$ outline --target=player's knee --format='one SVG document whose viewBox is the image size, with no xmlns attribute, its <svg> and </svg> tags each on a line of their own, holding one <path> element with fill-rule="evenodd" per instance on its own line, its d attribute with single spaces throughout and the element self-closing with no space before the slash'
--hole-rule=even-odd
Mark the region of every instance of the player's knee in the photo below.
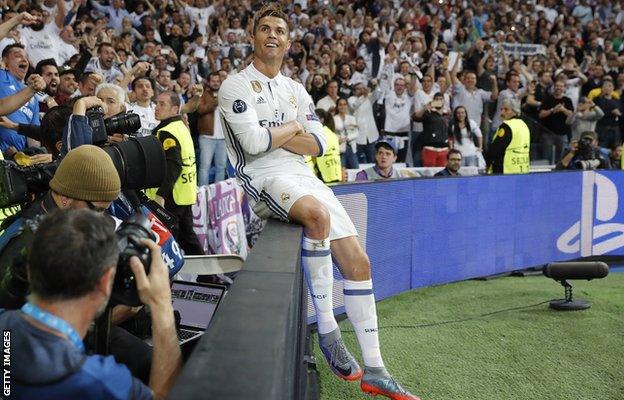
<svg viewBox="0 0 624 400">
<path fill-rule="evenodd" d="M 317 231 L 328 231 L 330 224 L 330 217 L 329 213 L 327 209 L 323 204 L 317 204 L 309 208 L 308 213 L 308 228 Z"/>
<path fill-rule="evenodd" d="M 364 251 L 359 251 L 351 253 L 343 269 L 343 273 L 347 279 L 357 281 L 363 281 L 371 279 L 371 268 L 370 261 L 367 255 Z"/>
<path fill-rule="evenodd" d="M 354 280 L 360 281 L 367 280 L 371 278 L 371 266 L 369 258 L 365 252 L 361 251 L 353 257 L 354 275 Z"/>
</svg>

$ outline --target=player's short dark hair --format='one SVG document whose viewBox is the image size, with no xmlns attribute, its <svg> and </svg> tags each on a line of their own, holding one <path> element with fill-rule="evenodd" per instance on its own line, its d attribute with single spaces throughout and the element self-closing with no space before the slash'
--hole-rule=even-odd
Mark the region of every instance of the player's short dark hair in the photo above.
<svg viewBox="0 0 624 400">
<path fill-rule="evenodd" d="M 288 17 L 279 3 L 275 2 L 265 4 L 258 10 L 254 16 L 253 32 L 254 36 L 259 25 L 259 21 L 263 18 L 268 17 L 275 17 L 281 19 L 285 22 L 288 32 L 289 28 L 289 22 Z"/>
<path fill-rule="evenodd" d="M 93 291 L 103 274 L 110 268 L 116 266 L 119 251 L 114 230 L 114 222 L 108 217 L 90 210 L 83 209 L 79 210 L 58 210 L 44 217 L 34 237 L 28 252 L 28 266 L 30 291 L 45 300 L 77 299 Z"/>
<path fill-rule="evenodd" d="M 3 50 L 1 55 L 3 59 L 4 58 L 8 56 L 8 55 L 11 51 L 12 50 L 16 48 L 25 49 L 24 45 L 23 45 L 20 43 L 12 43 L 14 44 L 7 45 Z"/>
</svg>

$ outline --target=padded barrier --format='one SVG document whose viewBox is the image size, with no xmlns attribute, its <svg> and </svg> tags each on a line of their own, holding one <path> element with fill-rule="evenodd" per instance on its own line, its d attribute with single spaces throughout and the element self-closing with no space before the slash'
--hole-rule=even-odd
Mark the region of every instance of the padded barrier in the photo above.
<svg viewBox="0 0 624 400">
<path fill-rule="evenodd" d="M 168 398 L 173 399 L 295 399 L 304 398 L 307 365 L 303 359 L 306 326 L 303 322 L 306 298 L 303 289 L 303 277 L 300 263 L 301 227 L 271 220 L 266 226 L 243 268 L 223 300 L 208 329 L 200 340 L 183 370 Z"/>
<path fill-rule="evenodd" d="M 374 290 L 378 300 L 410 289 L 503 273 L 556 261 L 570 260 L 582 257 L 624 255 L 624 206 L 620 207 L 618 188 L 624 188 L 624 172 L 616 170 L 606 171 L 568 171 L 520 175 L 431 178 L 343 184 L 332 188 L 354 221 L 371 261 Z M 342 278 L 335 267 L 334 295 L 336 312 L 342 312 Z M 314 316 L 314 310 L 309 305 L 308 316 Z"/>
</svg>

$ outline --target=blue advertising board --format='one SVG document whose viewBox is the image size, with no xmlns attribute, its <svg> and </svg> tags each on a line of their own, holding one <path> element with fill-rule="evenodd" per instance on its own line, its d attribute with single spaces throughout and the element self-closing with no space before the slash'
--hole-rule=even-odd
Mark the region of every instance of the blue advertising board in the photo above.
<svg viewBox="0 0 624 400">
<path fill-rule="evenodd" d="M 618 187 L 624 187 L 624 171 L 569 171 L 520 175 L 425 178 L 377 182 L 366 182 L 332 186 L 333 190 L 353 221 L 371 261 L 374 290 L 377 299 L 382 299 L 410 289 L 492 275 L 581 257 L 607 255 L 624 255 L 624 204 L 621 208 Z M 340 273 L 334 268 L 335 281 L 333 294 L 336 311 L 342 311 L 342 285 Z M 310 306 L 309 316 L 315 313 Z"/>
</svg>

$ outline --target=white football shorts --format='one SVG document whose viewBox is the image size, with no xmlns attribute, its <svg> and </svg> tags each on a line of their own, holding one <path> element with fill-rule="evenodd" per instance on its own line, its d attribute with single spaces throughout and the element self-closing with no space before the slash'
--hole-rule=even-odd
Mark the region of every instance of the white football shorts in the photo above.
<svg viewBox="0 0 624 400">
<path fill-rule="evenodd" d="M 302 197 L 308 195 L 314 196 L 318 200 L 327 208 L 330 215 L 330 234 L 329 239 L 333 240 L 358 235 L 355 227 L 342 205 L 338 200 L 332 190 L 317 178 L 299 175 L 279 176 L 255 179 L 252 185 L 257 188 L 261 188 L 260 201 L 256 202 L 250 198 L 250 202 L 253 210 L 259 217 L 264 219 L 270 217 L 288 221 L 288 212 L 295 202 Z"/>
</svg>

